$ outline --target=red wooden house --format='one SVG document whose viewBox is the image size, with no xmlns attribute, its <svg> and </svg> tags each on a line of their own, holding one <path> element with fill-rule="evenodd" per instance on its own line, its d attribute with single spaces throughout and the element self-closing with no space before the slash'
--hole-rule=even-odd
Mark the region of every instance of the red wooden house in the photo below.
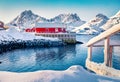
<svg viewBox="0 0 120 82">
<path fill-rule="evenodd" d="M 24 31 L 28 32 L 32 32 L 41 33 L 65 33 L 66 31 L 65 27 L 66 28 L 65 24 L 59 23 L 38 23 L 34 26 L 36 27 L 30 28 L 28 28 Z"/>
<path fill-rule="evenodd" d="M 40 36 L 47 37 L 57 38 L 65 42 L 70 43 L 75 43 L 76 41 L 76 34 L 75 33 L 71 33 L 66 31 L 66 25 L 61 23 L 39 23 L 35 24 L 36 25 L 32 28 L 28 28 L 24 30 L 27 32 L 34 32 L 36 36 Z"/>
</svg>

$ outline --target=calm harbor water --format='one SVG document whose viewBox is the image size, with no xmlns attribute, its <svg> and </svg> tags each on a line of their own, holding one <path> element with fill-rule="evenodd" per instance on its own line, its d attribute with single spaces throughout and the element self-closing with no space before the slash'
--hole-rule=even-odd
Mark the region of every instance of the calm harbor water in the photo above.
<svg viewBox="0 0 120 82">
<path fill-rule="evenodd" d="M 87 55 L 87 49 L 86 45 L 87 41 L 93 37 L 95 36 L 93 35 L 88 35 L 90 36 L 82 35 L 77 35 L 77 40 L 82 41 L 84 44 L 69 45 L 61 47 L 42 48 L 38 48 L 24 49 L 19 49 L 11 51 L 1 54 L 0 55 L 0 60 L 2 63 L 0 65 L 0 71 L 4 71 L 21 72 L 25 72 L 41 70 L 64 70 L 68 68 L 73 65 L 83 65 L 81 66 L 85 67 L 85 62 Z M 104 58 L 103 53 L 103 47 L 99 47 L 101 48 L 93 48 L 93 58 L 92 60 L 96 62 L 102 63 Z M 113 53 L 113 67 L 117 69 L 120 69 L 120 47 L 115 47 Z M 115 40 L 120 40 L 120 35 L 117 35 L 112 38 Z"/>
</svg>

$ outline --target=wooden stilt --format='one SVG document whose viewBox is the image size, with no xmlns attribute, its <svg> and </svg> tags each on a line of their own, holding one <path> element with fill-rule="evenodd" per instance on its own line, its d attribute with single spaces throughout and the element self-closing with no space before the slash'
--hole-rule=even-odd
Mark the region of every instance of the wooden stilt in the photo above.
<svg viewBox="0 0 120 82">
<path fill-rule="evenodd" d="M 89 46 L 88 49 L 88 59 L 91 60 L 92 60 L 92 46 Z"/>
<path fill-rule="evenodd" d="M 112 56 L 113 46 L 110 46 L 109 51 L 109 67 L 112 67 Z"/>
<path fill-rule="evenodd" d="M 109 43 L 110 41 L 108 36 L 105 40 L 104 45 L 104 64 L 107 66 L 109 66 Z"/>
</svg>

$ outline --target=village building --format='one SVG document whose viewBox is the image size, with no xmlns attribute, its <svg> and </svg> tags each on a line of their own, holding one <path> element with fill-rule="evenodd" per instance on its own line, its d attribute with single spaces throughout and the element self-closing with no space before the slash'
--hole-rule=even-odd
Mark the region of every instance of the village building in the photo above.
<svg viewBox="0 0 120 82">
<path fill-rule="evenodd" d="M 66 31 L 66 29 L 67 25 L 62 23 L 36 23 L 34 27 L 33 28 L 29 28 L 25 29 L 25 32 L 31 32 L 35 33 L 36 37 L 37 36 L 52 37 L 61 39 L 62 40 L 65 42 L 70 43 L 76 43 L 76 35 L 77 34 Z"/>
</svg>

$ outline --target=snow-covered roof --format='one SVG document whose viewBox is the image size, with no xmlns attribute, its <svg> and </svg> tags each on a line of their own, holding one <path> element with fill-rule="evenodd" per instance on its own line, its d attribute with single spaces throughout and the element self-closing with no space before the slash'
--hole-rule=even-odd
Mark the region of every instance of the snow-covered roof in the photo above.
<svg viewBox="0 0 120 82">
<path fill-rule="evenodd" d="M 37 23 L 36 22 L 35 27 L 49 27 L 47 28 L 52 27 L 61 27 L 65 28 L 67 26 L 65 24 L 61 23 Z"/>
</svg>

